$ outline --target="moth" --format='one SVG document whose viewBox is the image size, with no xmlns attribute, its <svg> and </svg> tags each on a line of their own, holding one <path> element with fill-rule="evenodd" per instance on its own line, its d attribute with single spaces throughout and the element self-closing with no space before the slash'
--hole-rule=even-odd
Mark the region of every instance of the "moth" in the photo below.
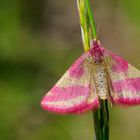
<svg viewBox="0 0 140 140">
<path fill-rule="evenodd" d="M 91 44 L 92 48 L 90 50 L 79 57 L 66 72 L 62 77 L 54 86 L 43 98 L 41 102 L 41 105 L 44 110 L 46 110 L 62 114 L 75 113 L 75 114 L 84 112 L 91 109 L 94 110 L 100 107 L 100 100 L 108 100 L 114 105 L 118 105 L 129 106 L 136 105 L 140 104 L 140 71 L 139 71 L 122 58 L 102 47 L 99 41 L 94 40 Z"/>
</svg>

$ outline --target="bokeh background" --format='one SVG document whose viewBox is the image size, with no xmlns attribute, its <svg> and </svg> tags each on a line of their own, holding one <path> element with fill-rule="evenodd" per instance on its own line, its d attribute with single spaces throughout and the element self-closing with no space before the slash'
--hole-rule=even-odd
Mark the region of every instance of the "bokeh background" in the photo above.
<svg viewBox="0 0 140 140">
<path fill-rule="evenodd" d="M 0 0 L 0 140 L 93 140 L 93 127 L 92 112 L 76 116 L 74 115 L 62 116 L 43 111 L 40 106 L 41 99 L 44 95 L 55 83 L 72 63 L 83 53 L 83 49 L 79 25 L 79 19 L 76 4 L 76 0 Z M 94 13 L 97 27 L 100 24 L 98 35 L 103 45 L 107 48 L 117 53 L 133 64 L 135 66 L 140 69 L 140 0 L 129 0 L 125 1 L 119 0 L 108 0 L 104 1 L 100 0 L 91 0 L 94 8 Z M 140 107 L 128 108 L 118 107 L 110 108 L 110 140 L 140 140 Z"/>
</svg>

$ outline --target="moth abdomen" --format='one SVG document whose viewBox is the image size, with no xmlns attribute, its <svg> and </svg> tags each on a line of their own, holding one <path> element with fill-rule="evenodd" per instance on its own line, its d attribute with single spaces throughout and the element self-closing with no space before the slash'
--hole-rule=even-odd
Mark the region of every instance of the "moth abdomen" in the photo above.
<svg viewBox="0 0 140 140">
<path fill-rule="evenodd" d="M 96 63 L 95 67 L 95 71 L 94 75 L 95 83 L 97 88 L 97 92 L 98 96 L 102 99 L 107 99 L 108 97 L 108 85 L 107 78 L 107 74 L 104 63 L 103 62 L 101 63 Z"/>
</svg>

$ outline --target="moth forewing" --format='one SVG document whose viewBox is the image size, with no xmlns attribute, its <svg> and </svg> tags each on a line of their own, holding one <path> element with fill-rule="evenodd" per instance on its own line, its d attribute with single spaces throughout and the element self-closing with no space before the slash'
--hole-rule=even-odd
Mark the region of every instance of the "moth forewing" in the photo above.
<svg viewBox="0 0 140 140">
<path fill-rule="evenodd" d="M 105 65 L 105 70 L 107 74 L 108 90 L 109 99 L 112 101 L 114 97 L 115 98 L 116 95 L 114 91 L 113 92 L 113 87 L 112 86 L 110 74 L 111 70 L 110 68 L 112 68 L 110 66 L 112 62 L 111 63 L 112 59 L 106 56 L 103 56 L 103 60 Z M 111 103 L 112 103 L 112 102 L 111 101 Z"/>
<path fill-rule="evenodd" d="M 96 86 L 94 79 L 94 72 L 95 74 L 94 65 L 94 61 L 92 56 L 88 56 L 85 60 L 86 64 L 85 62 L 87 68 L 89 72 L 89 76 L 90 76 L 89 80 L 90 86 L 89 84 L 90 88 L 90 90 L 87 100 L 88 103 L 94 102 L 92 101 L 98 98 Z"/>
</svg>

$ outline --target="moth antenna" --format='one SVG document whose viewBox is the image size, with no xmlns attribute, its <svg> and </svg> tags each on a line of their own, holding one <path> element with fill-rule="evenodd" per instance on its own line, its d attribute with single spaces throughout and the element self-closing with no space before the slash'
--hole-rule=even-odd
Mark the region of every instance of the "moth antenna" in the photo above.
<svg viewBox="0 0 140 140">
<path fill-rule="evenodd" d="M 98 24 L 97 31 L 97 38 L 98 38 L 100 26 L 101 26 L 101 20 Z"/>
</svg>

